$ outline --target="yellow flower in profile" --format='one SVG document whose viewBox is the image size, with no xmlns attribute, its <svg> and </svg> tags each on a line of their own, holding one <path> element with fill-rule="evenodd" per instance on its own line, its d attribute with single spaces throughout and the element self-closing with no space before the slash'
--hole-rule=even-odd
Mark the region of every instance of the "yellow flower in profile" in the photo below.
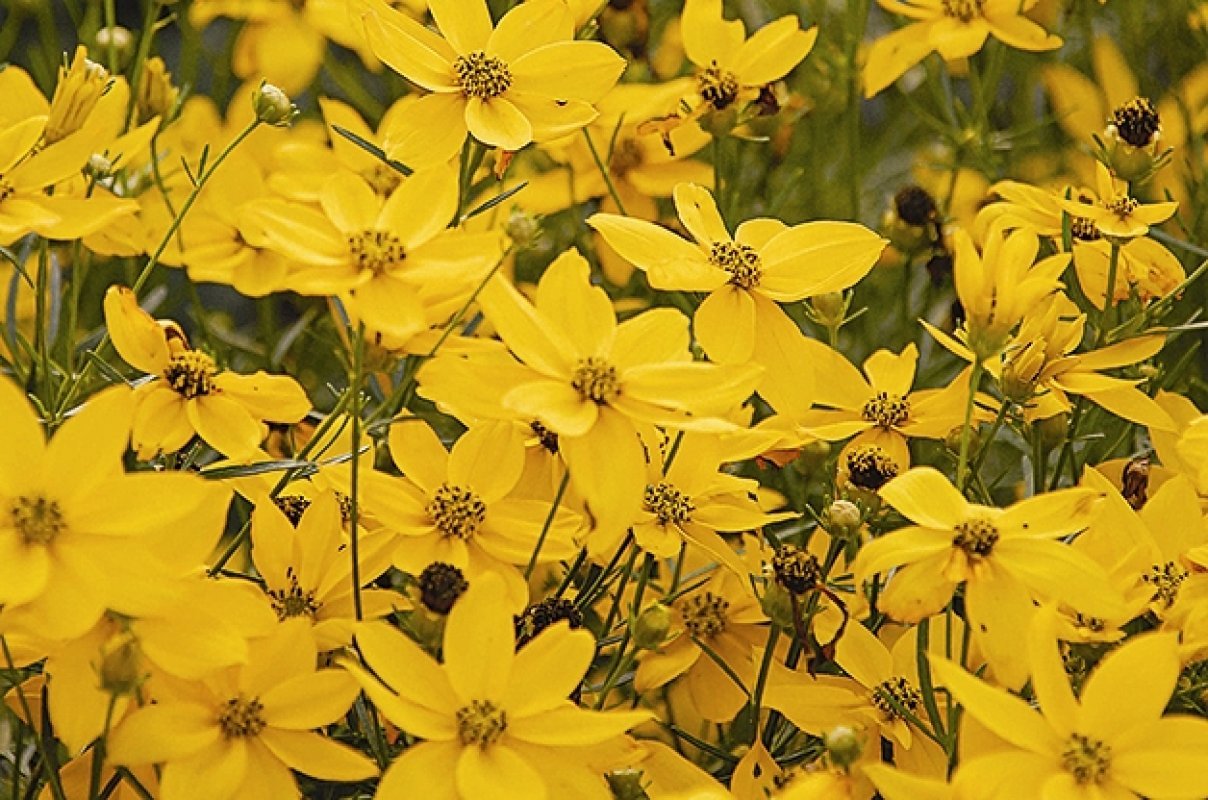
<svg viewBox="0 0 1208 800">
<path fill-rule="evenodd" d="M 802 31 L 797 15 L 787 14 L 765 25 L 747 38 L 742 20 L 724 20 L 721 0 L 686 0 L 681 20 L 685 54 L 695 67 L 696 89 L 701 111 L 722 111 L 737 103 L 756 99 L 765 86 L 784 77 L 810 53 L 819 34 L 816 27 Z"/>
<path fill-rule="evenodd" d="M 462 571 L 472 585 L 488 572 L 498 574 L 506 583 L 513 606 L 523 606 L 529 592 L 516 566 L 530 563 L 548 517 L 551 521 L 536 559 L 540 563 L 570 558 L 580 549 L 574 538 L 581 524 L 579 516 L 561 506 L 552 514 L 549 502 L 511 496 L 524 468 L 524 448 L 513 427 L 475 426 L 461 436 L 449 453 L 429 425 L 416 418 L 404 418 L 389 429 L 390 456 L 405 476 L 402 480 L 375 472 L 364 474 L 365 506 L 385 528 L 395 533 L 393 552 L 394 565 L 417 577 L 432 563 L 446 563 Z"/>
<path fill-rule="evenodd" d="M 377 0 L 354 0 L 352 13 L 361 15 L 370 46 L 381 61 L 428 93 L 387 135 L 389 156 L 417 169 L 450 160 L 462 146 L 467 132 L 484 145 L 515 151 L 534 141 L 546 141 L 577 131 L 598 116 L 593 104 L 615 85 L 626 62 L 606 44 L 576 40 L 574 17 L 562 0 L 532 0 L 512 7 L 493 28 L 485 0 L 429 0 L 429 8 L 441 35 Z"/>
<path fill-rule="evenodd" d="M 309 412 L 311 405 L 302 387 L 293 378 L 258 372 L 250 376 L 220 370 L 211 356 L 190 348 L 184 334 L 175 323 L 158 323 L 140 307 L 134 294 L 128 287 L 110 286 L 104 301 L 105 321 L 115 348 L 126 363 L 155 378 L 135 389 L 136 407 L 132 433 L 134 449 L 144 459 L 181 449 L 195 434 L 224 456 L 239 457 L 253 452 L 268 432 L 262 421 L 297 422 Z"/>
<path fill-rule="evenodd" d="M 357 646 L 373 676 L 354 663 L 344 662 L 381 713 L 403 730 L 424 740 L 404 750 L 385 773 L 375 796 L 383 800 L 408 800 L 415 797 L 468 800 L 490 797 L 511 800 L 552 800 L 559 797 L 608 797 L 606 780 L 590 763 L 595 749 L 620 739 L 627 730 L 652 718 L 646 711 L 595 712 L 579 708 L 570 700 L 594 659 L 596 643 L 590 632 L 557 622 L 516 652 L 514 624 L 501 579 L 488 574 L 471 586 L 454 604 L 445 626 L 442 664 L 438 664 L 413 641 L 384 623 L 363 623 L 356 635 Z"/>
<path fill-rule="evenodd" d="M 1003 510 L 968 502 L 942 474 L 930 467 L 916 467 L 880 488 L 880 497 L 914 524 L 865 543 L 851 569 L 859 581 L 897 567 L 878 601 L 878 607 L 896 621 L 915 622 L 943 611 L 958 586 L 964 584 L 964 605 L 974 641 L 989 663 L 999 684 L 1014 688 L 1022 686 L 1028 677 L 1026 660 L 1018 645 L 1034 614 L 1033 598 L 1059 601 L 1089 616 L 1112 617 L 1120 612 L 1121 600 L 1099 565 L 1059 540 L 1088 527 L 1100 493 L 1088 488 L 1065 489 L 1030 498 Z"/>
<path fill-rule="evenodd" d="M 596 214 L 587 221 L 618 254 L 644 271 L 654 289 L 709 292 L 694 314 L 694 335 L 711 360 L 726 364 L 760 363 L 767 369 L 758 390 L 778 412 L 789 413 L 797 392 L 782 385 L 800 373 L 799 356 L 792 344 L 804 336 L 778 303 L 788 303 L 851 287 L 870 271 L 888 242 L 861 224 L 820 220 L 790 227 L 775 219 L 759 218 L 741 223 L 732 238 L 723 221 L 711 192 L 695 184 L 679 184 L 674 193 L 678 216 L 695 241 L 688 241 L 651 222 L 609 214 Z"/>
<path fill-rule="evenodd" d="M 1208 796 L 1208 720 L 1187 715 L 1163 715 L 1181 673 L 1177 635 L 1161 633 L 1140 634 L 1106 656 L 1092 672 L 1077 698 L 1073 693 L 1053 634 L 1048 610 L 1019 644 L 1028 653 L 1039 712 L 1022 699 L 985 683 L 945 659 L 932 657 L 932 669 L 938 680 L 976 721 L 1001 741 L 997 749 L 962 761 L 953 779 L 956 797 L 978 800 L 1003 797 L 1002 788 L 1010 785 L 1011 797 L 1043 797 L 1058 800 L 1091 800 L 1099 798 L 1177 797 L 1187 798 Z"/>
<path fill-rule="evenodd" d="M 204 797 L 292 798 L 301 796 L 292 770 L 328 781 L 360 781 L 378 773 L 372 762 L 351 748 L 313 731 L 341 719 L 357 696 L 357 683 L 342 669 L 316 669 L 317 652 L 306 622 L 297 619 L 252 644 L 248 663 L 217 672 L 198 682 L 175 685 L 155 702 L 131 713 L 110 735 L 107 756 L 117 765 L 161 764 L 162 800 Z"/>
<path fill-rule="evenodd" d="M 1090 221 L 1102 236 L 1122 240 L 1145 236 L 1151 226 L 1169 219 L 1178 209 L 1177 202 L 1164 202 L 1144 204 L 1130 196 L 1128 183 L 1118 178 L 1102 163 L 1096 162 L 1096 186 L 1097 202 L 1086 203 L 1079 199 L 1060 198 L 1061 207 L 1070 215 Z"/>
<path fill-rule="evenodd" d="M 938 52 L 946 62 L 966 58 L 980 51 L 990 35 L 1012 48 L 1028 51 L 1044 51 L 1059 48 L 1063 42 L 1026 17 L 1024 13 L 1036 5 L 1039 0 L 878 0 L 878 4 L 887 11 L 899 14 L 912 20 L 909 24 L 875 41 L 869 50 L 864 69 L 864 89 L 866 99 L 876 95 L 933 52 Z"/>
</svg>

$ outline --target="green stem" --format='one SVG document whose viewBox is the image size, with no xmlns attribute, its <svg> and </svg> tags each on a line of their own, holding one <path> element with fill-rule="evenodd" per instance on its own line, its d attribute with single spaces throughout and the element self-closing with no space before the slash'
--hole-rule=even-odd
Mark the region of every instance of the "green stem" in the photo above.
<svg viewBox="0 0 1208 800">
<path fill-rule="evenodd" d="M 773 623 L 769 628 L 769 633 L 754 691 L 751 697 L 752 719 L 755 733 L 757 737 L 759 726 L 759 719 L 762 708 L 762 700 L 766 687 L 771 665 L 780 633 L 779 628 Z"/>
<path fill-rule="evenodd" d="M 110 75 L 116 75 L 118 68 L 118 64 L 115 37 L 112 35 L 116 25 L 116 21 L 115 0 L 104 0 L 104 8 L 103 10 L 105 25 L 110 34 L 106 48 L 106 65 Z"/>
<path fill-rule="evenodd" d="M 969 453 L 972 436 L 973 413 L 976 396 L 984 367 L 981 358 L 976 358 L 969 379 L 969 395 L 967 400 L 961 437 L 958 463 L 956 484 L 958 489 L 963 492 L 967 482 L 969 463 Z"/>
<path fill-rule="evenodd" d="M 351 451 L 352 449 L 349 524 L 352 590 L 354 603 L 355 616 L 358 621 L 363 619 L 359 554 L 359 539 L 358 530 L 360 519 L 359 487 L 360 475 L 360 452 L 362 433 L 362 400 L 361 388 L 364 377 L 364 326 L 362 322 L 353 333 L 356 337 L 353 349 L 353 361 L 350 381 Z"/>
<path fill-rule="evenodd" d="M 1114 301 L 1115 287 L 1119 265 L 1120 243 L 1113 237 L 1110 243 L 1111 247 L 1103 311 L 1100 319 L 1099 330 L 1096 337 L 1096 347 L 1105 343 L 1108 330 L 1115 325 L 1115 310 Z"/>
<path fill-rule="evenodd" d="M 524 576 L 526 580 L 530 578 L 538 559 L 561 502 L 569 483 L 570 475 L 569 470 L 565 470 L 551 505 L 550 510 L 546 517 L 537 542 L 534 548 L 524 572 Z"/>
<path fill-rule="evenodd" d="M 138 98 L 140 94 L 145 71 L 145 65 L 150 53 L 152 41 L 156 31 L 156 23 L 162 0 L 147 0 L 146 13 L 143 20 L 143 28 L 140 33 L 139 44 L 130 73 L 130 94 L 127 111 L 127 130 L 132 127 L 136 120 Z"/>
<path fill-rule="evenodd" d="M 864 35 L 869 9 L 869 0 L 856 0 L 847 4 L 849 11 L 845 41 L 845 62 L 848 73 L 847 133 L 848 170 L 847 179 L 849 189 L 850 219 L 859 221 L 861 210 L 860 128 L 861 124 L 862 102 L 861 71 L 859 67 L 858 49 Z"/>
<path fill-rule="evenodd" d="M 95 800 L 101 787 L 101 776 L 107 749 L 107 737 L 110 731 L 118 694 L 111 691 L 101 735 L 94 744 L 92 749 L 90 779 L 88 796 L 90 800 Z"/>
<path fill-rule="evenodd" d="M 47 776 L 54 800 L 67 800 L 58 772 L 57 760 L 54 756 L 43 735 L 38 735 L 35 728 L 35 746 L 43 764 L 43 769 Z M 34 719 L 31 709 L 19 682 L 13 686 L 25 722 L 34 728 Z M 5 634 L 0 634 L 0 649 L 2 649 L 7 669 L 13 673 L 17 672 Z"/>
<path fill-rule="evenodd" d="M 593 159 L 605 183 L 608 193 L 622 215 L 629 216 L 627 211 L 614 184 L 608 168 L 601 157 L 586 126 L 582 132 Z"/>
<path fill-rule="evenodd" d="M 989 453 L 990 448 L 1003 425 L 1010 407 L 1010 402 L 1004 399 L 1001 404 L 985 441 L 980 447 L 971 469 L 972 475 L 979 475 L 982 467 Z"/>
</svg>

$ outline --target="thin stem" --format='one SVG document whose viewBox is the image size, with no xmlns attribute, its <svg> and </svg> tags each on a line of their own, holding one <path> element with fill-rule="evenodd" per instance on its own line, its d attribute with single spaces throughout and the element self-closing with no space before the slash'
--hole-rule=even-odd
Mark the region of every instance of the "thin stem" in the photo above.
<svg viewBox="0 0 1208 800">
<path fill-rule="evenodd" d="M 538 559 L 561 502 L 569 483 L 570 475 L 569 470 L 564 470 L 563 475 L 537 541 L 524 572 L 524 576 L 526 580 L 530 578 Z"/>
<path fill-rule="evenodd" d="M 582 132 L 593 159 L 604 181 L 609 194 L 621 214 L 628 217 L 626 209 L 614 184 L 608 168 L 602 159 L 591 137 L 589 130 L 585 127 Z"/>
<path fill-rule="evenodd" d="M 106 712 L 101 735 L 93 745 L 91 760 L 91 769 L 88 796 L 90 800 L 95 800 L 101 787 L 101 776 L 107 749 L 107 737 L 111 728 L 116 703 L 118 696 L 116 692 L 111 692 Z"/>
<path fill-rule="evenodd" d="M 963 428 L 962 427 L 956 482 L 957 488 L 963 492 L 966 486 L 969 464 L 969 454 L 972 435 L 973 413 L 976 396 L 984 367 L 981 359 L 977 358 L 974 363 L 969 378 L 969 393 L 966 405 Z"/>
<path fill-rule="evenodd" d="M 359 488 L 360 474 L 360 451 L 363 421 L 361 417 L 363 397 L 361 391 L 364 374 L 364 326 L 362 322 L 355 333 L 356 337 L 353 348 L 353 361 L 350 382 L 351 449 L 352 449 L 349 522 L 351 574 L 355 616 L 358 621 L 363 620 L 363 607 L 361 593 L 358 528 L 360 520 Z"/>
<path fill-rule="evenodd" d="M 19 682 L 13 687 L 23 716 L 23 721 L 35 730 L 35 744 L 43 765 L 43 771 L 46 773 L 54 800 L 66 800 L 66 796 L 58 773 L 57 762 L 43 735 L 37 733 L 32 712 L 27 699 Z M 6 635 L 0 634 L 0 648 L 3 652 L 6 666 L 9 671 L 15 673 L 16 669 L 7 640 Z"/>
<path fill-rule="evenodd" d="M 1100 321 L 1099 329 L 1096 339 L 1096 346 L 1102 345 L 1106 339 L 1108 330 L 1115 325 L 1115 313 L 1114 298 L 1120 253 L 1120 243 L 1112 237 L 1109 264 L 1103 310 Z"/>
</svg>

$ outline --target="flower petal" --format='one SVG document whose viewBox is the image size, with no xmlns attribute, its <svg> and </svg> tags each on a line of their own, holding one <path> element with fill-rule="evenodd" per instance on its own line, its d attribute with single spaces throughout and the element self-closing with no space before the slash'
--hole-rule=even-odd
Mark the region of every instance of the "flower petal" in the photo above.
<svg viewBox="0 0 1208 800">
<path fill-rule="evenodd" d="M 489 572 L 470 584 L 470 588 L 458 599 L 448 617 L 443 646 L 445 671 L 456 694 L 466 703 L 473 700 L 498 702 L 502 699 L 510 682 L 514 657 L 514 631 L 512 615 L 505 598 L 506 591 L 502 578 Z"/>
</svg>

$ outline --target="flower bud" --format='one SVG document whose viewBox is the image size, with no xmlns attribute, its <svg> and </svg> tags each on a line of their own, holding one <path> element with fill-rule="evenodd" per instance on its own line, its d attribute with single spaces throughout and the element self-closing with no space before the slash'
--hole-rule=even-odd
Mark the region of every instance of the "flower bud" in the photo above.
<svg viewBox="0 0 1208 800">
<path fill-rule="evenodd" d="M 841 292 L 830 292 L 810 299 L 809 305 L 815 320 L 821 325 L 828 328 L 838 328 L 845 320 L 850 301 L 850 297 Z"/>
<path fill-rule="evenodd" d="M 605 775 L 609 787 L 615 800 L 650 800 L 642 784 L 643 772 L 632 768 L 622 768 L 610 772 Z"/>
<path fill-rule="evenodd" d="M 632 634 L 636 646 L 641 649 L 653 650 L 661 646 L 666 639 L 671 627 L 672 617 L 670 609 L 662 603 L 657 603 L 646 608 L 632 625 Z"/>
<path fill-rule="evenodd" d="M 298 112 L 286 93 L 275 85 L 263 80 L 253 95 L 253 108 L 257 119 L 262 122 L 277 127 L 288 127 Z"/>
<path fill-rule="evenodd" d="M 835 765 L 842 768 L 850 767 L 861 757 L 864 747 L 862 739 L 858 732 L 849 726 L 837 726 L 824 734 L 824 744 L 831 762 Z"/>
<path fill-rule="evenodd" d="M 1068 433 L 1070 414 L 1063 412 L 1034 423 L 1035 431 L 1041 438 L 1042 445 L 1048 450 L 1063 443 Z"/>
<path fill-rule="evenodd" d="M 1170 160 L 1171 148 L 1159 153 L 1158 146 L 1162 131 L 1162 126 L 1157 110 L 1148 98 L 1137 96 L 1113 109 L 1104 132 L 1105 142 L 1097 155 L 1120 179 L 1133 183 L 1141 183 L 1147 180 Z"/>
<path fill-rule="evenodd" d="M 60 67 L 58 80 L 51 102 L 45 129 L 44 138 L 47 145 L 60 141 L 81 128 L 103 95 L 111 79 L 108 70 L 87 58 L 87 49 L 81 45 L 76 50 L 71 63 Z"/>
<path fill-rule="evenodd" d="M 773 581 L 768 584 L 766 591 L 760 599 L 761 610 L 774 624 L 785 630 L 792 630 L 795 626 L 792 596 L 788 590 L 778 582 Z"/>
<path fill-rule="evenodd" d="M 1003 371 L 1001 385 L 1004 397 L 1020 405 L 1027 403 L 1032 397 L 1046 360 L 1046 354 L 1043 340 L 1034 340 L 1010 354 Z"/>
<path fill-rule="evenodd" d="M 897 249 L 908 254 L 921 252 L 935 243 L 939 232 L 939 214 L 936 202 L 929 192 L 917 185 L 908 185 L 896 193 L 882 220 L 883 231 Z"/>
<path fill-rule="evenodd" d="M 145 63 L 137 103 L 140 120 L 145 121 L 157 116 L 167 119 L 175 110 L 180 92 L 172 83 L 172 77 L 163 60 L 159 56 L 148 59 Z"/>
<path fill-rule="evenodd" d="M 112 49 L 117 67 L 122 70 L 128 63 L 134 51 L 134 37 L 128 29 L 121 26 L 105 27 L 97 31 L 95 38 L 95 47 L 98 52 L 107 55 Z"/>
<path fill-rule="evenodd" d="M 449 613 L 457 599 L 467 590 L 469 585 L 460 569 L 453 565 L 442 562 L 434 562 L 423 569 L 418 579 L 421 604 L 434 614 L 445 615 Z"/>
<path fill-rule="evenodd" d="M 133 694 L 147 677 L 137 640 L 125 635 L 115 646 L 108 648 L 101 662 L 99 673 L 101 687 L 108 693 L 118 695 Z"/>
<path fill-rule="evenodd" d="M 859 506 L 848 500 L 839 499 L 833 502 L 828 506 L 825 518 L 827 531 L 834 535 L 849 535 L 858 530 L 863 520 L 863 516 Z"/>
<path fill-rule="evenodd" d="M 105 178 L 112 172 L 113 166 L 111 161 L 103 155 L 99 154 L 93 154 L 89 159 L 85 167 L 84 171 L 86 175 L 94 180 L 99 180 Z"/>
<path fill-rule="evenodd" d="M 512 208 L 504 225 L 505 233 L 514 243 L 518 249 L 530 248 L 538 242 L 542 235 L 541 221 L 539 217 L 518 207 Z"/>
</svg>

